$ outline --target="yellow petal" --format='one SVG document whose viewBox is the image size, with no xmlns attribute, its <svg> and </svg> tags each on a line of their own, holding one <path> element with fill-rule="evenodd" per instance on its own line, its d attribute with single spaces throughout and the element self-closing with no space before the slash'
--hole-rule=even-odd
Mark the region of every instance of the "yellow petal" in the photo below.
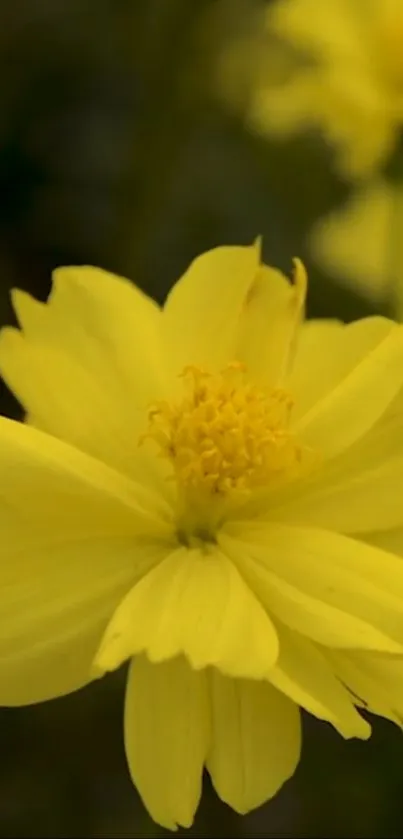
<svg viewBox="0 0 403 839">
<path fill-rule="evenodd" d="M 403 657 L 383 656 L 378 654 L 349 651 L 331 650 L 329 656 L 332 666 L 339 679 L 343 681 L 369 711 L 386 718 L 402 726 L 403 722 Z"/>
<path fill-rule="evenodd" d="M 396 104 L 391 98 L 385 99 L 385 88 L 369 75 L 366 68 L 354 69 L 354 79 L 351 69 L 340 61 L 337 66 L 329 66 L 320 70 L 315 66 L 304 67 L 296 73 L 292 73 L 281 85 L 260 83 L 256 87 L 248 115 L 251 128 L 265 134 L 271 133 L 283 136 L 317 127 L 325 138 L 337 151 L 336 161 L 344 177 L 370 175 L 379 161 L 385 158 L 394 148 L 396 117 L 391 113 Z"/>
<path fill-rule="evenodd" d="M 278 661 L 267 676 L 272 684 L 287 695 L 295 702 L 319 718 L 330 722 L 345 738 L 356 737 L 366 739 L 371 733 L 370 727 L 355 709 L 352 698 L 336 676 L 332 668 L 332 658 L 327 656 L 327 650 L 322 650 L 298 633 L 289 630 L 286 626 L 276 625 L 280 643 L 280 652 Z"/>
<path fill-rule="evenodd" d="M 210 731 L 210 713 L 205 672 L 194 672 L 182 657 L 156 665 L 150 663 L 145 656 L 139 656 L 132 663 L 130 667 L 125 706 L 125 746 L 131 777 L 154 821 L 166 828 L 175 830 L 177 826 L 190 827 L 201 795 L 203 766 L 209 745 Z"/>
<path fill-rule="evenodd" d="M 174 375 L 179 374 L 186 365 L 193 364 L 213 370 L 221 369 L 235 358 L 236 332 L 248 292 L 260 269 L 260 249 L 258 243 L 248 247 L 220 247 L 207 252 L 198 257 L 174 287 L 168 297 L 163 312 L 162 329 L 166 351 Z"/>
<path fill-rule="evenodd" d="M 375 331 L 379 335 L 376 345 L 355 361 L 345 376 L 296 423 L 295 431 L 304 443 L 327 456 L 334 456 L 345 449 L 366 433 L 384 413 L 402 386 L 403 382 L 403 328 L 391 323 L 387 327 L 382 319 Z M 365 320 L 356 324 L 356 331 L 364 337 L 367 325 Z M 346 351 L 350 359 L 350 346 L 346 346 Z M 373 325 L 368 324 L 368 328 L 372 331 Z"/>
<path fill-rule="evenodd" d="M 164 553 L 159 547 L 143 545 L 135 546 L 135 540 L 127 538 L 92 538 L 67 541 L 65 545 L 45 542 L 16 558 L 9 552 L 10 562 L 14 564 L 13 572 L 0 573 L 0 609 L 2 630 L 0 640 L 0 705 L 15 706 L 40 702 L 75 691 L 98 676 L 91 666 L 110 616 L 135 579 L 163 558 Z"/>
<path fill-rule="evenodd" d="M 346 533 L 363 534 L 376 529 L 391 529 L 403 524 L 403 507 L 400 491 L 403 479 L 403 414 L 398 413 L 381 419 L 379 423 L 354 445 L 319 468 L 312 476 L 301 480 L 257 500 L 255 511 L 262 519 L 278 522 L 282 521 L 314 526 Z M 249 515 L 254 507 L 252 499 L 242 512 L 243 517 Z"/>
<path fill-rule="evenodd" d="M 0 703 L 14 705 L 39 701 L 74 690 L 93 678 L 90 669 L 92 660 L 108 621 L 119 601 L 142 574 L 169 552 L 166 528 L 143 509 L 136 499 L 136 487 L 107 467 L 67 445 L 27 426 L 0 417 L 0 471 L 2 478 L 0 497 L 0 527 L 2 542 L 0 571 Z"/>
<path fill-rule="evenodd" d="M 96 659 L 96 666 L 103 671 L 113 669 L 132 655 L 145 651 L 152 662 L 160 662 L 183 653 L 195 670 L 212 664 L 229 675 L 260 679 L 275 661 L 278 651 L 277 637 L 273 625 L 261 606 L 227 558 L 212 546 L 210 551 L 179 549 L 137 584 L 118 607 L 107 629 Z"/>
<path fill-rule="evenodd" d="M 263 131 L 274 131 L 285 134 L 312 126 L 318 127 L 329 142 L 337 147 L 340 167 L 349 177 L 367 175 L 393 151 L 400 110 L 399 88 L 392 83 L 380 66 L 388 63 L 389 56 L 375 55 L 382 46 L 379 39 L 379 24 L 362 4 L 332 0 L 320 5 L 313 0 L 290 0 L 271 4 L 267 16 L 267 25 L 273 37 L 288 41 L 288 76 L 279 83 L 261 74 L 252 106 L 252 118 Z M 361 4 L 366 14 L 359 13 Z M 397 72 L 394 66 L 390 72 Z"/>
<path fill-rule="evenodd" d="M 274 387 L 283 381 L 289 369 L 293 358 L 297 334 L 304 311 L 307 282 L 304 266 L 296 259 L 293 285 L 280 272 L 266 266 L 261 266 L 248 292 L 239 323 L 236 354 L 236 358 L 245 364 L 247 372 L 253 380 L 266 386 Z"/>
<path fill-rule="evenodd" d="M 393 529 L 365 533 L 365 542 L 381 549 L 382 550 L 396 554 L 401 557 L 403 557 L 403 527 L 398 527 Z"/>
<path fill-rule="evenodd" d="M 129 386 L 133 384 L 142 390 L 147 389 L 146 396 L 148 400 L 151 379 L 158 384 L 162 384 L 163 358 L 158 338 L 161 315 L 161 309 L 131 282 L 98 268 L 85 266 L 57 268 L 53 274 L 53 285 L 47 304 L 40 304 L 23 291 L 14 290 L 12 294 L 13 304 L 25 337 L 32 343 L 45 343 L 62 349 L 88 365 L 88 370 L 99 372 L 104 363 L 104 379 L 110 383 L 116 373 Z M 136 365 L 149 368 L 148 376 L 138 381 Z"/>
<path fill-rule="evenodd" d="M 293 395 L 295 403 L 293 411 L 294 423 L 302 418 L 336 388 L 341 385 L 346 378 L 394 329 L 394 323 L 384 317 L 368 317 L 349 324 L 334 320 L 309 320 L 304 322 L 300 328 L 293 367 L 290 374 L 288 386 Z"/>
<path fill-rule="evenodd" d="M 146 430 L 147 422 L 146 410 L 150 402 L 164 394 L 165 383 L 163 357 L 159 347 L 159 328 L 161 313 L 157 306 L 129 283 L 97 268 L 61 268 L 55 272 L 53 290 L 47 304 L 40 304 L 22 291 L 14 291 L 13 301 L 23 332 L 9 328 L 2 330 L 0 338 L 0 370 L 5 380 L 37 426 L 81 448 L 124 472 L 137 475 L 142 459 L 147 458 L 147 466 L 142 471 L 142 479 L 146 480 L 152 466 L 146 447 L 139 449 L 139 435 Z"/>
<path fill-rule="evenodd" d="M 289 527 L 275 524 L 264 527 L 232 524 L 222 532 L 219 540 L 222 547 L 236 564 L 240 572 L 267 609 L 288 626 L 318 642 L 331 647 L 366 649 L 397 653 L 403 650 L 403 566 L 398 558 L 359 541 L 338 534 L 306 527 Z"/>
<path fill-rule="evenodd" d="M 370 181 L 368 185 L 355 191 L 351 199 L 342 209 L 323 218 L 314 228 L 310 237 L 311 249 L 318 263 L 327 270 L 344 285 L 354 288 L 366 297 L 376 302 L 386 299 L 394 287 L 401 288 L 400 268 L 401 264 L 401 237 L 395 237 L 396 241 L 391 245 L 391 228 L 394 212 L 399 213 L 402 200 L 397 186 L 389 185 L 386 181 L 377 178 Z M 392 259 L 390 251 L 392 246 L 394 251 Z"/>
<path fill-rule="evenodd" d="M 303 321 L 300 327 L 293 366 L 290 372 L 288 387 L 294 398 L 293 418 L 295 422 L 302 416 L 338 383 L 351 366 L 347 358 L 347 367 L 344 361 L 345 356 L 340 357 L 340 347 L 345 345 L 345 338 L 350 334 L 351 328 L 340 321 L 328 319 L 312 319 Z"/>
<path fill-rule="evenodd" d="M 210 675 L 212 703 L 212 746 L 207 761 L 207 766 L 215 788 L 220 798 L 242 815 L 273 797 L 284 783 L 293 775 L 299 760 L 301 744 L 300 717 L 297 706 L 268 683 L 226 678 L 214 670 Z"/>
<path fill-rule="evenodd" d="M 293 44 L 320 58 L 327 60 L 331 56 L 335 59 L 344 59 L 348 58 L 357 60 L 360 55 L 365 56 L 365 44 L 363 38 L 365 31 L 365 26 L 354 8 L 347 5 L 339 0 L 327 0 L 326 4 L 319 4 L 314 0 L 285 0 L 285 2 L 275 4 L 269 9 L 267 17 L 268 26 L 272 28 L 281 36 L 286 38 Z"/>
<path fill-rule="evenodd" d="M 249 124 L 252 129 L 264 135 L 270 134 L 279 135 L 280 137 L 287 136 L 311 126 L 313 119 L 313 113 L 318 95 L 318 83 L 317 74 L 305 70 L 297 74 L 288 75 L 287 79 L 280 84 L 268 84 L 265 80 L 255 85 L 247 115 Z"/>
</svg>

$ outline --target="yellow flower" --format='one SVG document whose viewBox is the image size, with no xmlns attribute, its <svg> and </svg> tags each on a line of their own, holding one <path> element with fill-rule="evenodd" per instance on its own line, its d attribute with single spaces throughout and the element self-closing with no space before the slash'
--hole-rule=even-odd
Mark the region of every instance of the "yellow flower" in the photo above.
<svg viewBox="0 0 403 839">
<path fill-rule="evenodd" d="M 325 217 L 316 224 L 310 235 L 310 247 L 315 260 L 342 283 L 351 286 L 376 304 L 387 302 L 391 304 L 397 320 L 403 320 L 403 279 L 401 273 L 403 254 L 403 243 L 401 233 L 403 210 L 403 190 L 398 184 L 393 186 L 384 179 L 374 178 L 357 190 L 344 208 Z"/>
<path fill-rule="evenodd" d="M 306 283 L 302 266 L 297 261 L 294 285 L 273 269 L 261 265 L 258 247 L 221 247 L 198 258 L 174 288 L 162 310 L 128 282 L 92 267 L 58 269 L 47 305 L 18 290 L 12 296 L 22 331 L 6 328 L 0 338 L 0 362 L 3 375 L 27 410 L 27 424 L 0 418 L 2 560 L 0 566 L 0 702 L 9 705 L 37 702 L 74 690 L 131 659 L 125 706 L 125 744 L 131 776 L 154 820 L 169 828 L 191 824 L 200 795 L 202 771 L 205 765 L 221 798 L 242 814 L 269 799 L 294 772 L 300 753 L 300 706 L 334 726 L 345 737 L 369 737 L 370 726 L 357 709 L 363 706 L 400 724 L 403 713 L 403 508 L 401 501 L 403 470 L 402 395 L 403 379 L 403 328 L 383 318 L 371 318 L 346 326 L 338 322 L 301 322 Z"/>
<path fill-rule="evenodd" d="M 280 86 L 267 76 L 266 82 L 258 81 L 251 107 L 251 121 L 262 130 L 287 133 L 314 125 L 320 128 L 328 140 L 338 148 L 341 168 L 350 175 L 362 175 L 379 166 L 394 149 L 403 125 L 403 56 L 401 46 L 403 34 L 403 5 L 400 0 L 351 0 L 279 0 L 268 10 L 267 25 L 270 32 L 279 36 L 288 47 L 296 50 L 288 79 Z"/>
</svg>

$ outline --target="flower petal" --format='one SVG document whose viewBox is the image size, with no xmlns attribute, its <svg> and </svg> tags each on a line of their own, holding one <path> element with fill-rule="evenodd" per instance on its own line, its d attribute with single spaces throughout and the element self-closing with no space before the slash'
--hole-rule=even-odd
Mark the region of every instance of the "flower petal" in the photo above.
<svg viewBox="0 0 403 839">
<path fill-rule="evenodd" d="M 396 240 L 396 245 L 399 249 L 394 258 L 390 260 L 389 250 L 391 233 L 390 229 L 394 206 L 401 206 L 400 184 L 392 184 L 382 178 L 375 177 L 364 181 L 364 186 L 354 190 L 352 196 L 343 207 L 321 218 L 310 234 L 311 251 L 320 265 L 340 282 L 348 287 L 356 289 L 361 295 L 377 303 L 388 298 L 392 291 L 399 292 L 401 285 L 400 269 L 401 259 L 401 239 Z"/>
<path fill-rule="evenodd" d="M 367 5 L 329 0 L 320 6 L 313 0 L 291 0 L 270 4 L 267 19 L 272 36 L 288 40 L 290 48 L 305 53 L 308 61 L 290 62 L 288 77 L 280 82 L 267 78 L 260 79 L 254 99 L 251 117 L 261 130 L 287 134 L 315 125 L 319 127 L 326 138 L 339 151 L 339 166 L 348 177 L 368 175 L 392 153 L 396 140 L 396 125 L 400 112 L 399 94 L 393 84 L 387 82 L 374 58 L 373 46 L 380 48 L 380 21 L 367 9 Z M 378 1 L 373 5 L 377 10 L 381 7 Z M 391 19 L 396 20 L 396 7 Z M 394 27 L 389 20 L 389 32 Z"/>
<path fill-rule="evenodd" d="M 215 547 L 208 551 L 180 548 L 136 585 L 118 607 L 107 629 L 96 659 L 96 666 L 103 671 L 113 669 L 130 656 L 145 651 L 152 662 L 160 662 L 183 653 L 195 670 L 212 664 L 229 675 L 261 679 L 278 656 L 278 644 L 275 629 L 260 604 L 249 590 L 232 564 Z"/>
<path fill-rule="evenodd" d="M 138 447 L 139 435 L 146 430 L 147 421 L 146 410 L 149 403 L 164 394 L 165 383 L 163 357 L 159 350 L 159 328 L 161 313 L 157 306 L 130 283 L 98 269 L 85 267 L 58 269 L 54 274 L 54 285 L 47 304 L 39 303 L 22 291 L 13 291 L 13 302 L 24 332 L 9 328 L 2 330 L 0 340 L 0 369 L 5 380 L 21 402 L 33 422 L 42 429 L 77 446 L 123 471 L 136 474 L 142 459 L 147 456 L 147 450 Z M 146 479 L 150 467 L 149 462 L 143 472 Z"/>
<path fill-rule="evenodd" d="M 220 536 L 220 545 L 237 565 L 239 571 L 266 608 L 291 628 L 326 646 L 344 648 L 369 649 L 399 654 L 403 649 L 403 565 L 397 557 L 361 542 L 338 534 L 306 527 L 271 525 L 264 527 L 232 524 Z"/>
<path fill-rule="evenodd" d="M 117 374 L 128 386 L 134 386 L 134 397 L 140 401 L 145 389 L 145 399 L 153 398 L 154 387 L 162 384 L 163 358 L 158 340 L 161 316 L 161 308 L 129 281 L 98 268 L 87 266 L 57 268 L 53 273 L 53 287 L 46 304 L 39 303 L 24 292 L 17 290 L 13 291 L 13 303 L 22 329 L 26 338 L 32 343 L 55 345 L 88 366 L 88 370 L 98 374 L 103 366 L 105 379 L 111 381 Z M 138 380 L 139 367 L 148 367 L 148 375 Z"/>
<path fill-rule="evenodd" d="M 401 726 L 403 721 L 402 681 L 403 661 L 401 657 L 390 656 L 391 673 L 385 672 L 382 666 L 383 661 L 388 666 L 388 657 L 367 653 L 349 651 L 331 650 L 329 656 L 334 671 L 340 679 L 369 711 L 392 721 Z"/>
<path fill-rule="evenodd" d="M 347 58 L 358 63 L 360 55 L 365 60 L 365 42 L 363 38 L 366 31 L 361 18 L 354 7 L 350 9 L 338 0 L 330 0 L 324 5 L 319 5 L 313 0 L 287 0 L 280 4 L 276 4 L 268 10 L 267 23 L 281 36 L 286 38 L 293 44 L 326 61 L 330 58 L 341 61 Z M 314 20 L 316 25 L 311 25 Z"/>
<path fill-rule="evenodd" d="M 293 774 L 299 761 L 301 744 L 300 715 L 297 706 L 268 683 L 226 678 L 214 670 L 210 675 L 212 702 L 212 745 L 207 761 L 207 767 L 219 797 L 242 815 L 273 797 L 280 788 Z"/>
<path fill-rule="evenodd" d="M 354 368 L 388 336 L 393 326 L 390 320 L 382 317 L 367 317 L 349 324 L 337 320 L 321 319 L 306 320 L 300 328 L 293 367 L 289 379 L 289 388 L 293 395 L 295 404 L 293 411 L 294 422 L 302 417 L 344 380 Z"/>
<path fill-rule="evenodd" d="M 364 354 L 355 359 L 355 363 L 337 384 L 295 424 L 294 430 L 304 443 L 327 456 L 334 456 L 345 449 L 366 433 L 383 414 L 403 385 L 403 327 L 390 323 L 389 329 L 382 320 L 376 329 L 368 323 L 367 329 L 378 334 L 378 339 L 376 344 L 369 352 L 367 346 Z M 366 338 L 366 320 L 354 324 L 356 332 Z M 346 352 L 350 358 L 350 346 L 346 344 Z"/>
<path fill-rule="evenodd" d="M 363 703 L 367 709 L 371 712 L 384 717 L 403 727 L 403 658 L 399 656 L 389 656 L 365 652 L 332 650 L 329 655 L 334 670 L 338 676 Z"/>
<path fill-rule="evenodd" d="M 376 529 L 388 530 L 403 524 L 403 509 L 400 493 L 403 477 L 403 414 L 399 413 L 384 418 L 353 446 L 327 462 L 313 474 L 276 491 L 262 494 L 254 503 L 252 498 L 239 514 L 248 518 L 252 512 L 267 521 L 309 525 L 346 533 L 363 534 Z"/>
<path fill-rule="evenodd" d="M 352 698 L 336 676 L 332 668 L 332 657 L 327 655 L 327 650 L 322 650 L 298 633 L 283 626 L 276 625 L 280 643 L 279 659 L 267 676 L 274 686 L 283 692 L 295 702 L 320 719 L 330 722 L 345 738 L 358 737 L 365 739 L 370 736 L 371 728 L 355 709 Z"/>
<path fill-rule="evenodd" d="M 290 372 L 288 387 L 294 398 L 293 417 L 295 422 L 301 417 L 314 405 L 328 393 L 345 374 L 345 366 L 340 364 L 340 357 L 339 348 L 343 345 L 348 327 L 340 321 L 328 319 L 310 319 L 303 322 L 300 327 L 293 366 Z"/>
<path fill-rule="evenodd" d="M 0 470 L 2 477 L 2 489 L 0 493 L 0 528 L 2 536 L 2 557 L 0 563 L 0 704 L 15 705 L 39 701 L 74 690 L 94 678 L 89 668 L 108 620 L 119 601 L 138 578 L 169 552 L 167 528 L 143 509 L 136 499 L 136 487 L 107 467 L 69 446 L 30 427 L 0 417 Z"/>
<path fill-rule="evenodd" d="M 393 529 L 376 532 L 365 533 L 365 542 L 379 548 L 384 551 L 390 552 L 396 554 L 400 557 L 403 557 L 403 527 L 399 527 Z"/>
<path fill-rule="evenodd" d="M 193 261 L 190 267 L 169 294 L 163 312 L 162 328 L 166 353 L 170 360 L 173 374 L 177 375 L 190 363 L 217 371 L 235 359 L 236 330 L 248 293 L 260 269 L 260 246 L 256 243 L 249 247 L 222 247 L 206 252 Z"/>
<path fill-rule="evenodd" d="M 125 746 L 131 777 L 154 821 L 166 828 L 175 830 L 177 826 L 190 827 L 201 796 L 203 766 L 209 745 L 210 731 L 210 713 L 205 672 L 194 672 L 181 657 L 156 665 L 149 662 L 145 656 L 139 656 L 130 665 L 125 706 Z"/>
<path fill-rule="evenodd" d="M 262 265 L 249 289 L 239 323 L 236 354 L 236 358 L 245 364 L 247 373 L 255 382 L 271 387 L 281 384 L 289 370 L 294 353 L 297 334 L 304 311 L 307 281 L 304 266 L 296 259 L 293 285 L 278 270 Z"/>
</svg>

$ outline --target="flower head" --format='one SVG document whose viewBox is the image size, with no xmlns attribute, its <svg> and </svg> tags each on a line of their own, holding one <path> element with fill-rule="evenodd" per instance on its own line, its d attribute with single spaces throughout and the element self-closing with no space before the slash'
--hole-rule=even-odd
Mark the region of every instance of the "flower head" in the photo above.
<svg viewBox="0 0 403 839">
<path fill-rule="evenodd" d="M 268 12 L 267 23 L 269 31 L 280 37 L 287 46 L 294 49 L 300 60 L 294 60 L 287 79 L 281 86 L 269 78 L 265 81 L 259 80 L 252 100 L 251 121 L 263 130 L 287 133 L 311 126 L 318 126 L 329 141 L 337 147 L 341 166 L 350 175 L 363 175 L 380 166 L 396 147 L 403 125 L 403 62 L 401 46 L 403 31 L 403 7 L 400 0 L 326 0 L 325 4 L 311 0 L 278 0 Z"/>
<path fill-rule="evenodd" d="M 48 303 L 39 303 L 21 291 L 12 296 L 22 330 L 5 328 L 0 339 L 0 364 L 4 377 L 28 411 L 26 424 L 0 419 L 2 490 L 0 509 L 3 555 L 0 567 L 0 702 L 16 706 L 70 692 L 130 659 L 125 709 L 125 741 L 130 774 L 153 818 L 169 828 L 191 824 L 200 795 L 203 766 L 207 767 L 219 796 L 241 813 L 272 797 L 297 766 L 300 750 L 300 706 L 334 726 L 345 737 L 368 737 L 371 728 L 360 712 L 362 706 L 402 724 L 403 606 L 403 512 L 399 489 L 403 474 L 402 396 L 403 376 L 403 327 L 377 317 L 346 326 L 338 322 L 302 321 L 307 279 L 298 261 L 293 282 L 260 263 L 259 247 L 221 247 L 198 258 L 175 286 L 162 310 L 128 282 L 91 267 L 58 269 Z"/>
</svg>

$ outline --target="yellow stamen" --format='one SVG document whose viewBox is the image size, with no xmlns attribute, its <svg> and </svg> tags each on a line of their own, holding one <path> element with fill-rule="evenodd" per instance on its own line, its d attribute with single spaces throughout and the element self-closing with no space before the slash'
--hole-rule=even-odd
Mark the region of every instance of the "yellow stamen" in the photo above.
<svg viewBox="0 0 403 839">
<path fill-rule="evenodd" d="M 298 464 L 302 452 L 288 427 L 292 404 L 291 396 L 283 389 L 265 390 L 247 382 L 243 365 L 235 362 L 219 374 L 213 374 L 195 367 L 186 367 L 182 374 L 186 391 L 183 399 L 176 404 L 158 403 L 149 411 L 149 430 L 146 436 L 157 443 L 163 455 L 169 459 L 180 491 L 199 492 L 204 496 L 225 496 L 236 491 L 245 491 L 271 484 L 279 475 L 283 475 Z"/>
</svg>

